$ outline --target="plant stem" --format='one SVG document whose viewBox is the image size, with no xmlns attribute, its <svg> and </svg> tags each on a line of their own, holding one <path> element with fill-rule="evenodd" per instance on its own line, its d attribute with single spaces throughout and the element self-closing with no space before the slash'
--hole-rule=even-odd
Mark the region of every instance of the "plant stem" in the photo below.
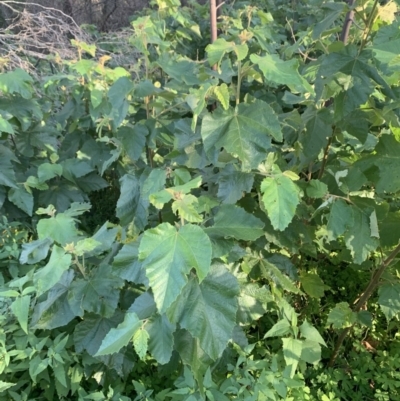
<svg viewBox="0 0 400 401">
<path fill-rule="evenodd" d="M 374 13 L 378 5 L 379 1 L 377 0 L 375 0 L 370 14 L 368 19 L 367 22 L 363 38 L 359 49 L 359 53 L 361 53 L 361 52 L 365 46 L 370 32 L 371 31 Z"/>
<path fill-rule="evenodd" d="M 210 16 L 211 36 L 211 43 L 213 43 L 217 38 L 217 7 L 216 0 L 210 0 Z"/>
<path fill-rule="evenodd" d="M 211 37 L 211 43 L 212 43 L 216 40 L 218 36 L 217 25 L 217 0 L 210 0 L 210 17 Z M 216 64 L 212 66 L 213 70 L 217 71 L 217 64 Z"/>
<path fill-rule="evenodd" d="M 346 15 L 343 27 L 340 36 L 340 40 L 345 44 L 347 44 L 350 28 L 353 21 L 354 15 L 354 11 L 352 8 Z M 353 7 L 355 0 L 348 0 L 348 3 L 349 7 Z"/>
<path fill-rule="evenodd" d="M 321 179 L 324 173 L 328 157 L 330 147 L 332 143 L 332 138 L 333 140 L 334 133 L 331 133 L 333 134 L 329 137 L 328 142 L 324 151 L 324 154 L 321 167 L 318 174 L 318 179 Z"/>
<path fill-rule="evenodd" d="M 238 60 L 238 79 L 236 91 L 236 105 L 239 105 L 240 101 L 240 97 L 241 83 L 241 77 L 242 79 L 241 73 L 242 75 L 241 66 L 241 62 L 242 61 Z"/>
<path fill-rule="evenodd" d="M 359 312 L 363 306 L 368 300 L 379 285 L 379 281 L 382 275 L 386 269 L 400 252 L 400 242 L 386 259 L 382 262 L 380 266 L 371 279 L 367 287 L 355 305 L 353 309 L 354 312 Z M 344 329 L 339 337 L 337 341 L 333 352 L 330 360 L 327 367 L 332 367 L 339 353 L 340 348 L 344 340 L 348 334 L 351 330 L 353 326 L 351 326 Z"/>
</svg>

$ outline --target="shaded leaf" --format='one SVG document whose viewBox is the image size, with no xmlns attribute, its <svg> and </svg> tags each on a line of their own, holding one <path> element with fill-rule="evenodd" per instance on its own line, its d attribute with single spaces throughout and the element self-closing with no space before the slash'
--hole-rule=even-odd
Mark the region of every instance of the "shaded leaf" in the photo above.
<svg viewBox="0 0 400 401">
<path fill-rule="evenodd" d="M 161 364 L 166 364 L 170 359 L 172 355 L 173 348 L 174 342 L 173 334 L 176 329 L 176 325 L 169 322 L 168 318 L 164 315 L 157 315 L 151 319 L 146 325 L 146 329 L 148 332 L 150 337 L 148 346 L 150 352 L 155 359 Z"/>
<path fill-rule="evenodd" d="M 247 212 L 243 209 L 234 205 L 222 205 L 218 210 L 218 211 L 214 218 L 214 224 L 210 227 L 206 227 L 205 232 L 211 236 L 222 237 L 226 238 L 231 237 L 241 240 L 253 241 L 262 236 L 263 232 L 264 223 L 253 215 Z"/>
<path fill-rule="evenodd" d="M 214 360 L 218 358 L 222 353 L 232 335 L 233 328 L 236 324 L 236 320 L 238 287 L 236 278 L 229 273 L 223 265 L 216 264 L 212 266 L 212 269 L 207 277 L 199 284 L 196 277 L 192 277 L 183 289 L 177 299 L 171 306 L 167 312 L 170 321 L 175 322 L 190 332 L 192 336 L 198 338 L 201 348 Z"/>
</svg>

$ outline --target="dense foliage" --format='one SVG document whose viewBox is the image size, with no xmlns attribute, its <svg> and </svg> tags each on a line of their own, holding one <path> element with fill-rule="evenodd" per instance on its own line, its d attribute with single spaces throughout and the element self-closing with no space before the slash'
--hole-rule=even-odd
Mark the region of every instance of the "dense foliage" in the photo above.
<svg viewBox="0 0 400 401">
<path fill-rule="evenodd" d="M 349 36 L 338 40 L 349 5 L 324 0 L 239 2 L 223 6 L 218 39 L 210 45 L 208 7 L 181 8 L 178 0 L 158 0 L 156 9 L 133 20 L 130 43 L 141 55 L 130 71 L 107 64 L 107 57 L 96 57 L 96 46 L 76 41 L 77 59 L 71 63 L 56 59 L 59 71 L 37 81 L 21 69 L 0 73 L 0 231 L 0 400 L 323 400 L 398 400 L 400 396 L 398 318 L 400 310 L 399 252 L 400 228 L 400 63 L 398 52 L 400 33 L 396 2 L 357 1 Z"/>
</svg>

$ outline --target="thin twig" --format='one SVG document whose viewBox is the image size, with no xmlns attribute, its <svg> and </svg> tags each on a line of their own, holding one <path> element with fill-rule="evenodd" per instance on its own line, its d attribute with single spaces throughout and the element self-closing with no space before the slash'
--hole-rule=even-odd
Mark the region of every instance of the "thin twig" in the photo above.
<svg viewBox="0 0 400 401">
<path fill-rule="evenodd" d="M 298 46 L 298 51 L 304 58 L 306 62 L 307 59 L 311 61 L 316 61 L 317 59 L 309 57 L 308 55 L 301 51 L 299 47 Z M 286 20 L 290 29 L 292 37 L 293 40 L 296 45 L 297 43 L 294 32 L 290 23 L 287 17 Z"/>
<path fill-rule="evenodd" d="M 369 299 L 376 289 L 378 287 L 380 279 L 387 268 L 392 262 L 400 252 L 400 242 L 386 259 L 382 262 L 380 266 L 371 279 L 367 287 L 363 293 L 359 298 L 353 309 L 354 312 L 359 312 L 364 305 Z M 335 347 L 330 360 L 327 367 L 332 367 L 336 360 L 341 346 L 348 334 L 352 329 L 353 325 L 344 329 L 336 342 Z"/>
</svg>

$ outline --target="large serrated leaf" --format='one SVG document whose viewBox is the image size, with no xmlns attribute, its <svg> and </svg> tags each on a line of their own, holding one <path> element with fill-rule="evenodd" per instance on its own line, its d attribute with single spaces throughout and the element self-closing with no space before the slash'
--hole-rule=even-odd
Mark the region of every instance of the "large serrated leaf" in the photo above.
<svg viewBox="0 0 400 401">
<path fill-rule="evenodd" d="M 352 206 L 354 221 L 353 225 L 350 226 L 345 234 L 345 240 L 346 246 L 350 251 L 356 264 L 360 264 L 366 260 L 371 252 L 375 251 L 379 244 L 379 240 L 372 235 L 370 224 L 370 214 L 365 213 L 355 206 Z"/>
<path fill-rule="evenodd" d="M 75 224 L 75 220 L 71 217 L 65 214 L 61 213 L 53 217 L 46 219 L 41 219 L 37 225 L 37 228 L 39 239 L 44 239 L 48 238 L 57 242 L 63 246 L 76 240 L 79 234 Z"/>
<path fill-rule="evenodd" d="M 211 114 L 207 114 L 204 118 L 202 124 L 201 133 L 204 143 L 205 150 L 210 156 L 215 149 L 225 148 L 227 152 L 238 158 L 242 161 L 244 169 L 249 170 L 258 166 L 258 164 L 266 158 L 266 153 L 271 146 L 271 137 L 278 141 L 282 141 L 282 134 L 278 119 L 273 110 L 268 104 L 260 100 L 256 100 L 253 104 L 240 104 L 236 109 L 230 108 L 226 111 L 219 108 Z"/>
<path fill-rule="evenodd" d="M 388 321 L 389 321 L 400 313 L 400 284 L 398 283 L 390 284 L 392 283 L 386 283 L 381 286 L 378 291 L 379 295 L 378 303 L 382 311 L 385 315 Z"/>
<path fill-rule="evenodd" d="M 116 212 L 117 217 L 120 219 L 122 225 L 128 225 L 133 221 L 139 230 L 143 230 L 147 224 L 148 216 L 148 210 L 150 203 L 149 196 L 159 191 L 164 187 L 166 178 L 166 171 L 161 169 L 154 169 L 147 175 L 143 174 L 139 179 L 135 176 L 131 174 L 126 174 L 120 179 L 121 187 L 121 193 L 117 203 Z"/>
<path fill-rule="evenodd" d="M 245 44 L 238 45 L 233 42 L 228 42 L 222 38 L 218 38 L 211 44 L 206 47 L 207 58 L 211 66 L 221 62 L 223 57 L 226 53 L 234 52 L 239 60 L 243 60 L 246 56 L 248 52 L 248 46 Z"/>
<path fill-rule="evenodd" d="M 276 230 L 283 231 L 289 224 L 292 220 L 295 214 L 297 206 L 300 201 L 300 194 L 301 192 L 298 186 L 289 178 L 283 175 L 279 175 L 274 177 L 266 177 L 261 184 L 261 190 L 263 193 L 262 199 L 272 225 Z"/>
<path fill-rule="evenodd" d="M 115 276 L 109 266 L 105 264 L 94 270 L 92 270 L 90 275 L 82 279 L 75 280 L 71 286 L 68 296 L 69 304 L 75 309 L 80 309 L 82 313 L 86 311 L 95 313 L 105 317 L 111 317 L 115 311 L 119 302 L 120 288 L 122 288 L 124 281 L 120 278 Z"/>
<path fill-rule="evenodd" d="M 246 192 L 250 192 L 252 188 L 254 180 L 254 175 L 249 173 L 238 171 L 231 165 L 228 165 L 225 169 L 219 172 L 218 177 L 218 191 L 217 195 L 219 199 L 221 199 L 223 203 L 231 204 L 235 204 L 238 200 L 242 198 Z"/>
<path fill-rule="evenodd" d="M 150 337 L 148 346 L 150 352 L 157 361 L 161 364 L 166 364 L 170 359 L 172 355 L 173 348 L 174 342 L 173 334 L 175 331 L 177 325 L 170 323 L 166 315 L 157 315 L 151 319 L 146 325 L 146 329 L 148 332 Z"/>
<path fill-rule="evenodd" d="M 84 320 L 79 323 L 75 328 L 74 335 L 74 344 L 76 352 L 81 352 L 85 349 L 92 356 L 96 354 L 100 347 L 104 338 L 110 330 L 122 322 L 123 318 L 122 314 L 118 313 L 110 318 L 106 318 L 93 314 L 86 315 Z"/>
<path fill-rule="evenodd" d="M 327 226 L 328 236 L 328 240 L 333 240 L 337 239 L 341 235 L 343 235 L 346 230 L 354 224 L 354 215 L 353 210 L 343 199 L 337 199 L 333 204 L 330 210 L 330 212 Z"/>
<path fill-rule="evenodd" d="M 298 71 L 299 64 L 297 60 L 293 59 L 284 61 L 274 54 L 267 54 L 261 57 L 255 54 L 252 54 L 249 59 L 254 63 L 258 65 L 266 80 L 275 84 L 293 86 L 298 90 L 307 90 L 312 92 L 312 89 L 305 79 L 301 77 Z"/>
<path fill-rule="evenodd" d="M 155 300 L 160 313 L 164 313 L 179 294 L 187 281 L 187 275 L 192 268 L 196 269 L 199 279 L 203 280 L 209 271 L 211 260 L 211 243 L 208 237 L 200 227 L 188 224 L 180 228 L 178 231 L 168 223 L 163 223 L 156 228 L 148 230 L 144 233 L 139 249 L 139 259 L 143 261 L 143 267 L 149 280 L 150 285 L 153 291 Z"/>
<path fill-rule="evenodd" d="M 18 187 L 20 188 L 11 188 L 8 194 L 8 197 L 10 201 L 23 211 L 30 216 L 32 216 L 33 210 L 34 199 L 32 194 L 26 191 L 26 189 L 22 187 Z"/>
<path fill-rule="evenodd" d="M 74 277 L 74 273 L 71 269 L 64 273 L 59 282 L 50 289 L 47 295 L 47 299 L 36 304 L 32 317 L 31 323 L 34 328 L 41 329 L 45 329 L 49 330 L 66 325 L 76 316 L 81 314 L 80 308 L 73 308 L 69 303 L 67 297 L 69 288 Z"/>
<path fill-rule="evenodd" d="M 229 273 L 223 265 L 215 264 L 208 275 L 200 285 L 196 278 L 192 277 L 182 291 L 176 300 L 167 312 L 170 321 L 178 323 L 183 328 L 187 329 L 194 337 L 198 338 L 202 349 L 214 360 L 218 358 L 225 348 L 232 334 L 236 321 L 238 287 L 236 278 Z"/>
</svg>

